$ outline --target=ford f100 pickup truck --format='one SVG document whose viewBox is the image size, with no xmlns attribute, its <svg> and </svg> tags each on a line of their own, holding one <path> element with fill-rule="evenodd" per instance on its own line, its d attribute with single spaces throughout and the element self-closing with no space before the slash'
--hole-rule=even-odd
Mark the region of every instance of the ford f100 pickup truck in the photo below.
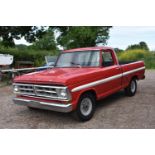
<svg viewBox="0 0 155 155">
<path fill-rule="evenodd" d="M 24 105 L 30 108 L 37 108 L 56 111 L 61 112 L 69 112 L 73 111 L 76 115 L 79 120 L 83 121 L 87 121 L 91 119 L 95 111 L 96 101 L 104 98 L 123 89 L 124 89 L 127 96 L 134 96 L 136 92 L 137 88 L 137 80 L 145 79 L 145 66 L 143 61 L 129 62 L 118 62 L 118 60 L 114 50 L 109 47 L 91 47 L 89 48 L 82 48 L 67 50 L 63 51 L 59 56 L 55 65 L 53 69 L 49 69 L 44 71 L 30 73 L 25 75 L 19 76 L 14 79 L 13 85 L 16 96 L 13 100 L 16 104 Z"/>
</svg>

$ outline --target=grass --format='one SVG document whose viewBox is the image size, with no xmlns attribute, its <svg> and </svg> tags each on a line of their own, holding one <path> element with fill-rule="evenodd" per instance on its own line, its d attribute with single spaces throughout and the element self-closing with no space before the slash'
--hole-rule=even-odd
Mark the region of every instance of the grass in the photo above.
<svg viewBox="0 0 155 155">
<path fill-rule="evenodd" d="M 3 76 L 0 82 L 0 88 L 6 86 L 7 86 L 12 84 L 12 81 L 9 75 L 10 74 L 7 74 L 3 75 Z"/>
<path fill-rule="evenodd" d="M 11 85 L 11 82 L 9 81 L 0 81 L 0 88 L 10 85 Z"/>
</svg>

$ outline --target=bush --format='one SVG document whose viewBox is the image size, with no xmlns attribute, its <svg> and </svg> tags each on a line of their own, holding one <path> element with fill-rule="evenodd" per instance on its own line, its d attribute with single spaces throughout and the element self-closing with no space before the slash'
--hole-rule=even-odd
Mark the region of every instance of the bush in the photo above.
<svg viewBox="0 0 155 155">
<path fill-rule="evenodd" d="M 131 50 L 125 51 L 121 53 L 120 52 L 119 59 L 120 61 L 125 60 L 123 61 L 128 61 L 132 60 L 136 61 L 137 60 L 144 60 L 144 59 L 147 55 L 149 53 L 143 50 L 137 50 L 139 49 L 135 50 Z"/>
<path fill-rule="evenodd" d="M 138 49 L 134 49 L 136 50 L 129 50 L 122 52 L 117 53 L 119 61 L 134 61 L 143 60 L 145 62 L 146 68 L 153 69 L 151 68 L 155 68 L 155 52 L 151 52 L 144 50 Z"/>
</svg>

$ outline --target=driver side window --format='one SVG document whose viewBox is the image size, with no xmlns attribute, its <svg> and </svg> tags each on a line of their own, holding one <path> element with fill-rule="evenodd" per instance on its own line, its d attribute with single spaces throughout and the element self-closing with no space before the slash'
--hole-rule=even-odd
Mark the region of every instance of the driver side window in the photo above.
<svg viewBox="0 0 155 155">
<path fill-rule="evenodd" d="M 102 66 L 106 67 L 114 65 L 114 63 L 111 52 L 102 52 Z"/>
</svg>

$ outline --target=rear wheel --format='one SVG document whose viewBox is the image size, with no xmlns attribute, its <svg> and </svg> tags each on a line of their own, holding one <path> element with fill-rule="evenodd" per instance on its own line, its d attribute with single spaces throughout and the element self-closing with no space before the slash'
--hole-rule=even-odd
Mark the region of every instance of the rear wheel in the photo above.
<svg viewBox="0 0 155 155">
<path fill-rule="evenodd" d="M 137 90 L 137 82 L 135 78 L 133 78 L 130 82 L 129 86 L 126 88 L 125 89 L 125 93 L 127 96 L 131 96 L 130 97 L 135 95 Z"/>
<path fill-rule="evenodd" d="M 87 94 L 83 94 L 80 98 L 78 104 L 78 106 L 75 112 L 74 112 L 76 116 L 77 119 L 81 121 L 87 121 L 91 119 L 95 111 L 95 105 L 96 101 L 94 95 L 90 93 L 85 93 Z"/>
</svg>

